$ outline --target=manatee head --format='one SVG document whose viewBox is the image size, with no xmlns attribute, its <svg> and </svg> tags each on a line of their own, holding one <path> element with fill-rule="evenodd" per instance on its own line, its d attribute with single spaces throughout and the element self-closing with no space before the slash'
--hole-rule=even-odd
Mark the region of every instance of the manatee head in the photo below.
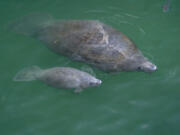
<svg viewBox="0 0 180 135">
<path fill-rule="evenodd" d="M 84 74 L 84 75 L 81 82 L 81 87 L 84 88 L 93 87 L 101 85 L 102 81 L 93 76 L 89 74 Z"/>
<path fill-rule="evenodd" d="M 123 70 L 126 71 L 132 71 L 147 72 L 153 72 L 157 70 L 157 66 L 151 62 L 146 58 L 142 55 L 137 55 L 139 56 L 134 56 L 128 59 L 127 58 L 123 64 Z"/>
<path fill-rule="evenodd" d="M 146 60 L 145 62 L 141 63 L 139 67 L 137 68 L 140 68 L 136 71 L 152 72 L 155 72 L 153 71 L 157 70 L 157 66 L 150 62 L 151 61 Z"/>
<path fill-rule="evenodd" d="M 94 87 L 99 85 L 103 82 L 100 80 L 95 78 L 91 78 L 93 79 L 89 80 L 89 87 Z"/>
</svg>

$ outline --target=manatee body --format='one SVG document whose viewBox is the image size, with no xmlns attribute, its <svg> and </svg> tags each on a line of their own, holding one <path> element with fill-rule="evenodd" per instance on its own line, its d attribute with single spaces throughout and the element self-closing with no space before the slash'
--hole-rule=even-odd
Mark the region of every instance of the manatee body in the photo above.
<svg viewBox="0 0 180 135">
<path fill-rule="evenodd" d="M 24 34 L 29 35 L 35 38 L 44 42 L 46 46 L 55 52 L 69 57 L 75 60 L 85 62 L 105 71 L 113 72 L 124 71 L 136 71 L 153 72 L 158 68 L 153 64 L 146 58 L 145 58 L 141 52 L 131 40 L 119 31 L 107 25 L 95 20 L 65 20 L 67 21 L 59 20 L 47 21 L 43 20 L 37 22 L 38 26 L 33 23 L 34 27 L 30 27 L 31 23 L 27 23 L 27 18 L 22 21 L 22 25 L 17 27 L 20 32 Z M 34 21 L 37 19 L 31 19 Z M 24 24 L 23 23 L 24 20 L 26 20 Z"/>
<path fill-rule="evenodd" d="M 67 67 L 57 67 L 43 70 L 36 66 L 32 66 L 34 67 L 27 68 L 17 73 L 15 77 L 14 76 L 14 81 L 24 81 L 39 80 L 47 84 L 57 88 L 74 89 L 75 89 L 75 92 L 79 92 L 83 90 L 85 88 L 97 86 L 101 84 L 101 80 L 97 79 L 91 75 L 87 73 L 73 68 Z"/>
</svg>

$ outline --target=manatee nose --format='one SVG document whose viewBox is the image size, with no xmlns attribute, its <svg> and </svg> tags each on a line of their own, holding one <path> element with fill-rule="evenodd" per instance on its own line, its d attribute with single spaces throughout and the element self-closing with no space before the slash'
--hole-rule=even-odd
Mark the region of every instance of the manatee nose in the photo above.
<svg viewBox="0 0 180 135">
<path fill-rule="evenodd" d="M 96 80 L 95 85 L 96 86 L 101 84 L 103 82 L 100 80 Z"/>
<path fill-rule="evenodd" d="M 153 64 L 151 67 L 151 68 L 153 71 L 157 70 L 157 66 Z"/>
<path fill-rule="evenodd" d="M 92 82 L 90 82 L 90 86 L 97 86 L 101 84 L 103 82 L 100 80 L 96 79 Z"/>
<path fill-rule="evenodd" d="M 102 82 L 101 80 L 98 80 L 97 83 L 98 84 L 100 85 Z"/>
<path fill-rule="evenodd" d="M 153 71 L 157 70 L 157 66 L 148 61 L 142 64 L 142 65 L 145 72 L 155 72 Z"/>
</svg>

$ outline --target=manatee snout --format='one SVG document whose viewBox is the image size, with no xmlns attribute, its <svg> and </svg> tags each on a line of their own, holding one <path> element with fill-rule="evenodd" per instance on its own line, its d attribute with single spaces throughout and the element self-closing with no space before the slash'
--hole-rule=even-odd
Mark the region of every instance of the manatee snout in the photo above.
<svg viewBox="0 0 180 135">
<path fill-rule="evenodd" d="M 94 78 L 93 80 L 89 82 L 89 84 L 91 87 L 95 86 L 99 86 L 102 82 L 101 80 L 97 79 Z"/>
<path fill-rule="evenodd" d="M 157 66 L 149 61 L 147 61 L 143 62 L 140 66 L 140 70 L 146 72 L 153 72 L 157 70 Z"/>
</svg>

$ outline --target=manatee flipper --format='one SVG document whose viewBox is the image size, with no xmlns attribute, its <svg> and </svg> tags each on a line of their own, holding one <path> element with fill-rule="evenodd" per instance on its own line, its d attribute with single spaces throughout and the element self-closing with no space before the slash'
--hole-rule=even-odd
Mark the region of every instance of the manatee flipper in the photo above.
<svg viewBox="0 0 180 135">
<path fill-rule="evenodd" d="M 15 81 L 30 81 L 35 80 L 41 75 L 42 71 L 42 69 L 41 69 L 37 66 L 31 66 L 33 67 L 29 67 L 22 70 L 17 73 L 13 79 Z"/>
<path fill-rule="evenodd" d="M 29 15 L 28 15 L 19 19 L 13 23 L 11 24 L 9 29 L 15 32 L 26 35 L 31 36 L 33 36 L 38 31 L 44 27 L 45 27 L 52 23 L 53 22 L 53 18 L 50 15 L 46 14 L 38 13 L 34 13 Z"/>
</svg>

